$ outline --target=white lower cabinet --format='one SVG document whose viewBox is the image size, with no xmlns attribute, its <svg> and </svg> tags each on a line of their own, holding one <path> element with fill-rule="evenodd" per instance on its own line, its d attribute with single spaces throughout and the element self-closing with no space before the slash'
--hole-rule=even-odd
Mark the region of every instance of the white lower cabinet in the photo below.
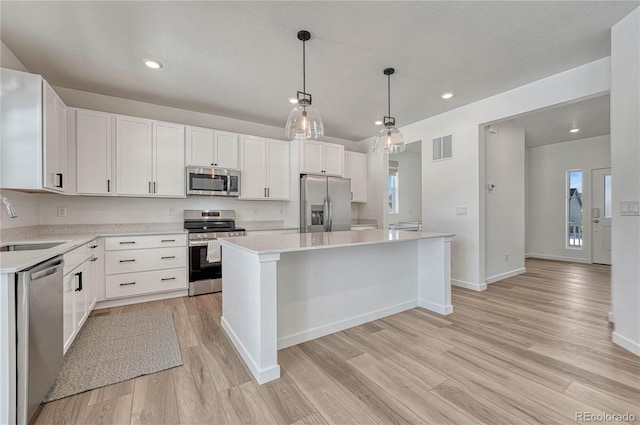
<svg viewBox="0 0 640 425">
<path fill-rule="evenodd" d="M 65 354 L 77 335 L 95 304 L 97 297 L 96 267 L 91 246 L 95 245 L 95 240 L 64 254 L 65 265 L 63 283 L 63 345 Z"/>
<path fill-rule="evenodd" d="M 122 236 L 105 238 L 105 300 L 137 296 L 186 289 L 188 285 L 187 268 L 187 247 L 185 234 L 159 235 L 123 237 Z"/>
</svg>

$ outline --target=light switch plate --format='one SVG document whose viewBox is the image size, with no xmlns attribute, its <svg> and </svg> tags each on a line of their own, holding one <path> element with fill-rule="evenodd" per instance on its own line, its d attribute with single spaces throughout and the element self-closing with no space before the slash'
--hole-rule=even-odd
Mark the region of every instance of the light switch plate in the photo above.
<svg viewBox="0 0 640 425">
<path fill-rule="evenodd" d="M 621 201 L 620 204 L 621 216 L 640 216 L 640 201 L 636 200 L 631 201 Z"/>
<path fill-rule="evenodd" d="M 66 207 L 60 206 L 58 207 L 57 208 L 57 216 L 60 217 L 66 217 L 67 213 L 67 211 Z"/>
</svg>

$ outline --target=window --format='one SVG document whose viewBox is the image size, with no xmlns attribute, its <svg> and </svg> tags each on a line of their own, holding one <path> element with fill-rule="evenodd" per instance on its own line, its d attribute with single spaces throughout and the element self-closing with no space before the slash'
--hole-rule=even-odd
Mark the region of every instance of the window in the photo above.
<svg viewBox="0 0 640 425">
<path fill-rule="evenodd" d="M 582 209 L 583 202 L 582 198 L 583 192 L 583 174 L 581 170 L 570 170 L 567 174 L 567 180 L 568 184 L 567 191 L 567 219 L 568 231 L 567 246 L 573 248 L 582 248 L 583 242 Z"/>
<path fill-rule="evenodd" d="M 452 135 L 449 135 L 434 139 L 433 140 L 433 160 L 436 160 L 452 158 Z"/>
<path fill-rule="evenodd" d="M 399 214 L 399 203 L 398 168 L 398 162 L 390 160 L 389 163 L 388 188 L 388 197 L 389 213 L 394 214 Z"/>
</svg>

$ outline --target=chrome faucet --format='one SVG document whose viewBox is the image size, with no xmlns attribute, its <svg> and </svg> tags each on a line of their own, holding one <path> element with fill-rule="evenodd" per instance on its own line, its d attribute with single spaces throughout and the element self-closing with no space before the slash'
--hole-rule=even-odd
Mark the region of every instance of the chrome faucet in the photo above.
<svg viewBox="0 0 640 425">
<path fill-rule="evenodd" d="M 10 201 L 4 196 L 0 195 L 0 199 L 2 202 L 6 207 L 11 218 L 16 218 L 17 214 Z"/>
</svg>

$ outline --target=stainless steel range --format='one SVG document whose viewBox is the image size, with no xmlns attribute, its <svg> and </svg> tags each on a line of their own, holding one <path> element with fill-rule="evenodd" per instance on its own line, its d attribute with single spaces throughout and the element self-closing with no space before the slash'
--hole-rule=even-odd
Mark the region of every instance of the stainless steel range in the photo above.
<svg viewBox="0 0 640 425">
<path fill-rule="evenodd" d="M 222 264 L 221 249 L 217 239 L 221 237 L 242 236 L 246 235 L 245 229 L 235 227 L 235 212 L 231 210 L 184 210 L 184 226 L 188 233 L 189 261 L 189 295 L 191 296 L 222 291 Z M 214 249 L 217 252 L 209 252 Z"/>
</svg>

